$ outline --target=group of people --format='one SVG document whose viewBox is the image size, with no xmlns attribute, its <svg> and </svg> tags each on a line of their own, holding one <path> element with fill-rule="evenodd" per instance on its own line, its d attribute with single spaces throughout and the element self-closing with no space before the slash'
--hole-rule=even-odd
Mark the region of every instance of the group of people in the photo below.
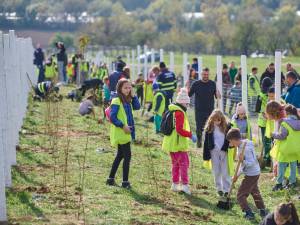
<svg viewBox="0 0 300 225">
<path fill-rule="evenodd" d="M 215 82 L 209 79 L 209 68 L 202 69 L 201 79 L 194 82 L 189 89 L 183 87 L 178 91 L 174 103 L 172 98 L 177 87 L 175 74 L 168 70 L 163 61 L 159 66 L 154 68 L 155 74 L 150 82 L 144 81 L 141 75 L 134 83 L 123 77 L 115 80 L 116 86 L 110 93 L 114 95 L 111 99 L 109 117 L 111 124 L 110 137 L 111 145 L 118 149 L 106 185 L 116 185 L 115 176 L 120 163 L 123 159 L 123 178 L 122 187 L 130 189 L 129 174 L 131 155 L 131 141 L 135 139 L 135 133 L 133 111 L 141 109 L 141 104 L 134 90 L 134 86 L 139 90 L 139 86 L 144 82 L 143 87 L 150 83 L 153 96 L 153 100 L 151 106 L 154 117 L 155 131 L 159 133 L 162 124 L 167 122 L 171 114 L 173 125 L 169 134 L 163 133 L 162 149 L 170 154 L 172 165 L 172 180 L 171 191 L 181 191 L 191 195 L 188 172 L 189 168 L 189 140 L 197 144 L 199 148 L 203 146 L 203 156 L 204 164 L 211 165 L 217 192 L 221 199 L 228 196 L 231 185 L 243 172 L 244 176 L 237 193 L 237 199 L 246 219 L 254 219 L 254 214 L 247 201 L 248 195 L 252 196 L 263 220 L 261 224 L 300 224 L 295 207 L 292 203 L 282 204 L 277 207 L 274 213 L 269 214 L 260 193 L 258 183 L 261 171 L 260 163 L 257 158 L 253 141 L 251 125 L 246 109 L 241 102 L 237 103 L 236 110 L 230 122 L 220 109 L 215 109 L 215 100 L 221 97 L 221 93 L 217 90 Z M 300 153 L 297 148 L 300 143 L 300 122 L 296 104 L 299 100 L 298 77 L 294 71 L 289 71 L 283 79 L 288 87 L 282 102 L 275 102 L 274 97 L 274 77 L 267 75 L 259 82 L 259 89 L 255 100 L 261 103 L 255 109 L 259 114 L 258 123 L 261 128 L 264 145 L 264 158 L 269 162 L 276 179 L 276 184 L 274 184 L 273 191 L 285 188 L 292 189 L 296 187 L 296 176 L 297 162 L 300 158 Z M 193 95 L 195 99 L 195 107 L 196 133 L 191 131 L 187 110 Z M 241 170 L 234 176 L 234 160 L 240 161 L 242 165 Z M 254 75 L 249 76 L 249 85 L 257 85 L 250 79 L 256 79 L 257 68 L 253 68 Z M 280 122 L 280 129 L 275 132 L 274 121 Z"/>
</svg>

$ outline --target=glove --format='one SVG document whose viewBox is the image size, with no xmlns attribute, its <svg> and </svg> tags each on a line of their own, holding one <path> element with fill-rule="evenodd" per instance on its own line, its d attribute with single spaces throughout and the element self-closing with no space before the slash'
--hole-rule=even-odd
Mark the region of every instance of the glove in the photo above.
<svg viewBox="0 0 300 225">
<path fill-rule="evenodd" d="M 194 133 L 191 138 L 192 142 L 195 143 L 197 142 L 197 137 Z"/>
</svg>

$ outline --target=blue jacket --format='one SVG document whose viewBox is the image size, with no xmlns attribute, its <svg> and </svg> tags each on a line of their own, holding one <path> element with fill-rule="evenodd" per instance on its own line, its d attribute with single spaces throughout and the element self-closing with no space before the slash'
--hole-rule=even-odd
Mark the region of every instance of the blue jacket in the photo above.
<svg viewBox="0 0 300 225">
<path fill-rule="evenodd" d="M 136 95 L 135 97 L 132 98 L 132 102 L 130 103 L 123 103 L 123 104 L 127 118 L 128 126 L 132 127 L 131 132 L 132 141 L 133 140 L 135 140 L 135 135 L 134 120 L 132 112 L 132 110 L 139 110 L 140 108 L 140 104 L 138 99 Z M 110 115 L 111 121 L 115 126 L 122 128 L 124 125 L 117 117 L 118 112 L 119 108 L 119 105 L 111 105 L 111 111 Z M 131 110 L 131 107 L 132 105 L 132 109 Z"/>
<path fill-rule="evenodd" d="M 284 96 L 283 94 L 283 100 L 284 98 L 285 102 L 291 104 L 297 108 L 300 108 L 300 82 L 298 79 L 292 86 L 288 88 L 287 92 Z"/>
</svg>

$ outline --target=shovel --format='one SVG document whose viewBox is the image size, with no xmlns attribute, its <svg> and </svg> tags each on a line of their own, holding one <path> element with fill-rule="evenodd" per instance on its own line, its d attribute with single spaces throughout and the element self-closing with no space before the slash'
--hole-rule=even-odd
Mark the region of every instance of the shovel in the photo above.
<svg viewBox="0 0 300 225">
<path fill-rule="evenodd" d="M 217 207 L 224 210 L 228 210 L 232 208 L 233 204 L 230 200 L 230 197 L 234 187 L 234 185 L 236 181 L 234 182 L 232 182 L 228 195 L 227 194 L 226 199 L 225 201 L 221 200 L 217 203 Z M 237 175 L 239 170 L 242 163 L 242 162 L 243 161 L 239 160 L 236 167 L 234 175 L 235 178 Z M 242 151 L 241 153 L 243 157 L 244 155 L 246 144 L 247 143 L 245 140 L 245 143 L 243 145 Z"/>
</svg>

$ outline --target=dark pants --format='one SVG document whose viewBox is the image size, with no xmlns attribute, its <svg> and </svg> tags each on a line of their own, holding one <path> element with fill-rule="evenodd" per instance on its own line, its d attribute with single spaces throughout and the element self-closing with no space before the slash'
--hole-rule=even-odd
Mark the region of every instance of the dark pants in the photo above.
<svg viewBox="0 0 300 225">
<path fill-rule="evenodd" d="M 114 161 L 112 165 L 111 171 L 109 177 L 110 178 L 114 179 L 120 163 L 121 163 L 122 159 L 124 159 L 123 162 L 123 182 L 127 182 L 128 180 L 130 164 L 131 157 L 131 153 L 130 142 L 129 143 L 122 145 L 118 145 L 118 149 L 117 154 Z"/>
<path fill-rule="evenodd" d="M 43 65 L 37 65 L 37 67 L 39 70 L 38 79 L 38 83 L 40 83 L 44 81 L 45 79 L 44 70 Z"/>
<path fill-rule="evenodd" d="M 174 91 L 165 91 L 166 95 L 165 94 L 166 100 L 166 109 L 168 109 L 169 103 L 170 105 L 173 101 L 173 97 Z"/>
<path fill-rule="evenodd" d="M 202 144 L 202 136 L 206 122 L 208 118 L 210 115 L 210 113 L 200 114 L 195 113 L 197 114 L 195 114 L 196 126 L 196 131 L 198 142 L 198 146 L 201 146 Z M 197 112 L 199 110 L 197 109 L 194 111 Z"/>
<path fill-rule="evenodd" d="M 247 199 L 250 194 L 252 195 L 255 204 L 258 209 L 265 209 L 265 206 L 258 187 L 258 182 L 260 175 L 256 175 L 258 176 L 245 176 L 241 183 L 241 184 L 238 190 L 237 197 L 238 202 L 243 211 L 247 211 L 251 210 L 248 204 Z"/>
</svg>

